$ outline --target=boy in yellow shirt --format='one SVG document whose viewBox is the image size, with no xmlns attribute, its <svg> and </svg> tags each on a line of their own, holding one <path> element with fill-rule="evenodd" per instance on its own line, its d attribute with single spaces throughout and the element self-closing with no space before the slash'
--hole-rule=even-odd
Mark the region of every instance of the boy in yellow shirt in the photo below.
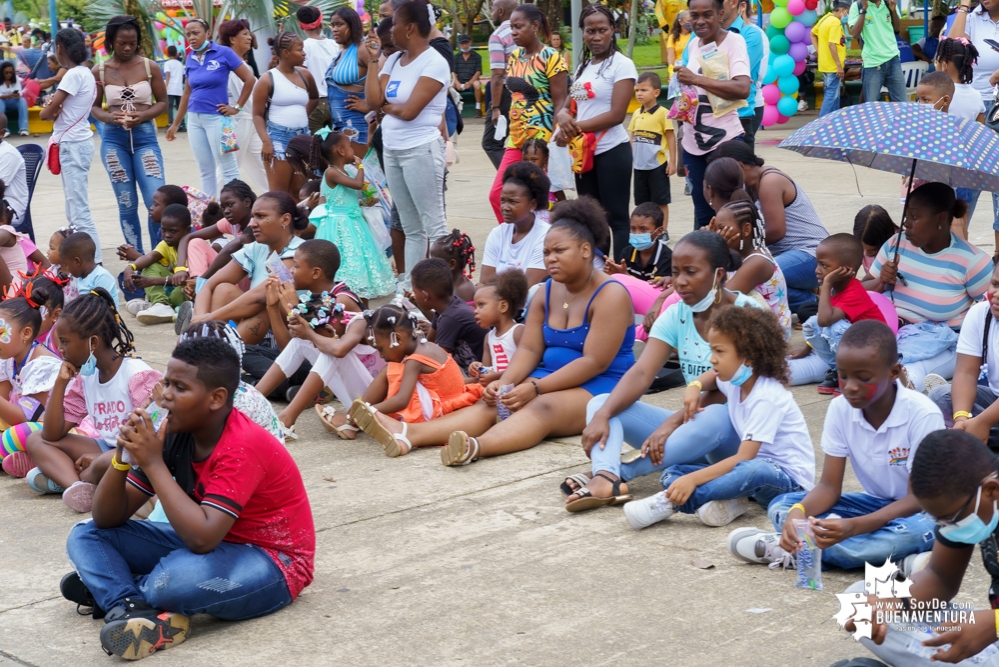
<svg viewBox="0 0 999 667">
<path fill-rule="evenodd" d="M 815 24 L 811 32 L 813 44 L 818 55 L 818 72 L 823 76 L 824 98 L 819 114 L 819 118 L 839 109 L 841 84 L 845 75 L 844 69 L 846 50 L 845 36 L 842 22 L 849 12 L 850 4 L 847 0 L 835 0 L 832 11 Z"/>
<path fill-rule="evenodd" d="M 663 213 L 663 236 L 668 240 L 668 206 L 671 201 L 669 177 L 676 173 L 676 144 L 672 121 L 667 118 L 667 110 L 658 104 L 657 99 L 661 89 L 661 79 L 655 72 L 645 72 L 638 77 L 635 89 L 635 97 L 642 107 L 635 111 L 629 126 L 632 139 L 634 174 L 634 197 L 636 206 L 646 202 L 652 202 L 659 206 Z"/>
<path fill-rule="evenodd" d="M 126 289 L 133 290 L 137 287 L 145 288 L 146 302 L 126 306 L 142 324 L 151 324 L 171 322 L 175 319 L 175 309 L 187 299 L 182 286 L 172 286 L 172 275 L 179 269 L 187 271 L 187 267 L 177 267 L 178 256 L 177 250 L 180 240 L 191 232 L 191 218 L 189 209 L 181 204 L 171 204 L 163 211 L 160 224 L 162 240 L 154 250 L 136 259 L 124 269 L 122 281 Z"/>
</svg>

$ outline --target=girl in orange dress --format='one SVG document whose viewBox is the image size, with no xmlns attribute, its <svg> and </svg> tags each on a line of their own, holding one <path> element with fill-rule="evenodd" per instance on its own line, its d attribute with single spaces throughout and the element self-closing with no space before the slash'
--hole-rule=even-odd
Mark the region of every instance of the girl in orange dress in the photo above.
<svg viewBox="0 0 999 667">
<path fill-rule="evenodd" d="M 387 363 L 375 378 L 362 397 L 354 401 L 349 414 L 355 424 L 380 443 L 390 458 L 408 454 L 413 447 L 406 435 L 407 424 L 428 421 L 475 403 L 483 395 L 481 384 L 467 384 L 458 365 L 448 353 L 436 344 L 428 342 L 416 324 L 416 315 L 394 305 L 387 305 L 364 314 L 370 328 L 368 340 Z M 378 422 L 378 413 L 403 421 L 402 433 L 393 434 Z"/>
</svg>

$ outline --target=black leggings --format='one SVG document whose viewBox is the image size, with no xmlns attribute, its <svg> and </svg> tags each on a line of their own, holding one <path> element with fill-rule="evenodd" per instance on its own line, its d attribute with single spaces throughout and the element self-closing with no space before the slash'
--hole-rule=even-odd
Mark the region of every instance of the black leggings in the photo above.
<svg viewBox="0 0 999 667">
<path fill-rule="evenodd" d="M 629 245 L 631 181 L 633 165 L 632 151 L 630 143 L 623 143 L 605 152 L 594 156 L 594 169 L 576 176 L 577 194 L 593 196 L 601 203 L 607 213 L 613 241 L 613 256 L 617 262 L 625 246 Z"/>
</svg>

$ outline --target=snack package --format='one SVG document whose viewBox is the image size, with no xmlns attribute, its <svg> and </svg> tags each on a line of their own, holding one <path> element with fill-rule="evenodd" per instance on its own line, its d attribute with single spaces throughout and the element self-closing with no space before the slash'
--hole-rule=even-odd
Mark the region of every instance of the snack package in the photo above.
<svg viewBox="0 0 999 667">
<path fill-rule="evenodd" d="M 501 402 L 497 399 L 497 415 L 500 421 L 502 421 L 509 417 L 511 413 L 509 409 Z M 511 384 L 507 384 L 500 387 L 497 397 L 501 397 L 513 390 L 515 385 Z"/>
<path fill-rule="evenodd" d="M 794 521 L 794 526 L 803 543 L 796 555 L 797 569 L 797 579 L 794 587 L 805 588 L 815 590 L 823 590 L 821 575 L 821 556 L 822 550 L 816 546 L 814 533 L 811 523 L 806 519 L 798 519 Z"/>
<path fill-rule="evenodd" d="M 698 94 L 695 87 L 680 84 L 675 74 L 671 79 L 669 87 L 668 97 L 673 98 L 673 105 L 667 114 L 667 118 L 682 122 L 694 123 L 698 101 Z"/>
<path fill-rule="evenodd" d="M 268 274 L 277 276 L 281 282 L 293 282 L 294 280 L 290 271 L 276 252 L 272 252 L 265 262 L 265 268 Z"/>
</svg>

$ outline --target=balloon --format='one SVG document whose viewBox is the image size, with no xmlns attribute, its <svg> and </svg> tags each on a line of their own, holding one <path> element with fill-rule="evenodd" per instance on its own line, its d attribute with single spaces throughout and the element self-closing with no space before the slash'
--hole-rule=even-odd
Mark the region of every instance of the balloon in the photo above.
<svg viewBox="0 0 999 667">
<path fill-rule="evenodd" d="M 800 76 L 806 69 L 807 63 L 803 60 L 796 62 L 796 63 L 792 72 L 793 76 Z"/>
<path fill-rule="evenodd" d="M 777 123 L 779 125 L 785 124 L 789 119 L 789 117 L 784 115 L 778 114 Z"/>
<path fill-rule="evenodd" d="M 776 106 L 779 113 L 784 116 L 790 117 L 797 113 L 798 104 L 796 100 L 788 95 L 779 100 Z"/>
<path fill-rule="evenodd" d="M 787 54 L 796 62 L 802 62 L 807 58 L 808 52 L 808 47 L 804 44 L 800 42 L 796 42 L 791 44 Z"/>
<path fill-rule="evenodd" d="M 785 76 L 778 78 L 776 85 L 782 95 L 790 95 L 799 89 L 799 81 L 796 76 L 790 75 L 792 76 Z"/>
<path fill-rule="evenodd" d="M 777 77 L 790 76 L 793 72 L 795 63 L 792 57 L 786 54 L 779 56 L 774 60 L 771 71 L 775 72 Z"/>
<path fill-rule="evenodd" d="M 798 21 L 802 22 L 806 27 L 811 27 L 817 22 L 818 18 L 817 13 L 814 8 L 805 11 L 798 17 Z"/>
<path fill-rule="evenodd" d="M 786 7 L 789 1 L 790 0 L 774 0 L 774 2 L 775 6 L 780 7 Z"/>
<path fill-rule="evenodd" d="M 766 30 L 766 34 L 769 40 L 773 40 L 777 36 L 783 35 L 782 29 L 778 28 L 770 23 Z"/>
<path fill-rule="evenodd" d="M 766 74 L 764 76 L 762 81 L 763 85 L 768 85 L 773 83 L 778 79 L 777 74 L 774 70 L 771 63 L 767 70 Z"/>
<path fill-rule="evenodd" d="M 773 54 L 780 55 L 787 53 L 791 45 L 788 38 L 784 35 L 778 35 L 770 39 L 770 49 Z"/>
<path fill-rule="evenodd" d="M 789 0 L 786 8 L 789 13 L 793 16 L 797 16 L 806 10 L 804 0 Z"/>
<path fill-rule="evenodd" d="M 761 123 L 764 127 L 772 125 L 776 123 L 779 115 L 780 115 L 775 105 L 766 104 L 764 108 L 762 123 Z"/>
<path fill-rule="evenodd" d="M 785 29 L 784 36 L 788 42 L 801 42 L 805 38 L 809 38 L 808 30 L 803 24 L 796 20 L 791 22 Z M 771 39 L 771 50 L 773 50 L 773 42 Z"/>
<path fill-rule="evenodd" d="M 806 10 L 816 10 L 818 5 L 818 0 L 805 0 Z"/>
<path fill-rule="evenodd" d="M 771 24 L 782 30 L 794 20 L 788 10 L 782 7 L 776 7 L 770 16 Z"/>
<path fill-rule="evenodd" d="M 763 86 L 762 93 L 765 104 L 770 105 L 775 105 L 782 95 L 778 85 L 770 84 Z"/>
</svg>

